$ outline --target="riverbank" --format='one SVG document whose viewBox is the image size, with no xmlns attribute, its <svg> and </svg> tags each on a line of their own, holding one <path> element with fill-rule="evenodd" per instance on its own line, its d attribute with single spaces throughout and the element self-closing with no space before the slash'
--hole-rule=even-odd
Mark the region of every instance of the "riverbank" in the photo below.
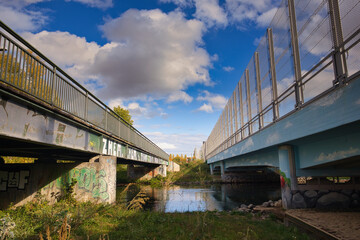
<svg viewBox="0 0 360 240">
<path fill-rule="evenodd" d="M 29 203 L 22 207 L 0 211 L 1 226 L 3 231 L 8 229 L 8 235 L 13 234 L 14 238 L 19 239 L 70 239 L 310 239 L 305 235 L 299 232 L 295 228 L 287 228 L 272 215 L 252 214 L 242 213 L 237 211 L 225 212 L 214 212 L 170 213 L 128 210 L 124 205 L 107 205 L 61 201 L 53 205 L 48 205 L 45 201 L 39 200 L 35 202 Z"/>
</svg>

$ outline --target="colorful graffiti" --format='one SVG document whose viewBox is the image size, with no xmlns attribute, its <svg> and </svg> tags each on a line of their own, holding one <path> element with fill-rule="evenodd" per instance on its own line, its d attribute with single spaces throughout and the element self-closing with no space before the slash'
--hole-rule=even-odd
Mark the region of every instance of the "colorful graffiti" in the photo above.
<svg viewBox="0 0 360 240">
<path fill-rule="evenodd" d="M 43 190 L 56 188 L 56 189 L 60 190 L 69 185 L 73 180 L 73 179 L 77 181 L 76 187 L 86 192 L 91 193 L 92 198 L 100 199 L 101 201 L 105 201 L 109 199 L 108 186 L 106 176 L 106 172 L 103 170 L 98 171 L 94 168 L 88 167 L 82 168 L 76 168 L 72 169 L 68 172 L 46 186 Z"/>
</svg>

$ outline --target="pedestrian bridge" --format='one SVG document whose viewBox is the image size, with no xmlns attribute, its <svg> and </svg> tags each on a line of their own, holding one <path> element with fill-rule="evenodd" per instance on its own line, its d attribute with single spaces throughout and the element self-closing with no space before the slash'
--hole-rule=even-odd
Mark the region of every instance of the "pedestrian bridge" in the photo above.
<svg viewBox="0 0 360 240">
<path fill-rule="evenodd" d="M 345 206 L 357 206 L 356 197 L 360 188 L 360 42 L 360 1 L 313 1 L 285 0 L 279 7 L 266 33 L 260 40 L 256 50 L 212 131 L 204 145 L 206 159 L 212 171 L 219 170 L 225 180 L 234 181 L 238 172 L 238 179 L 246 179 L 246 174 L 262 173 L 266 169 L 271 169 L 280 174 L 284 208 L 323 206 L 325 197 Z M 329 200 L 326 204 L 337 204 Z M 331 191 L 324 195 L 324 191 Z"/>
<path fill-rule="evenodd" d="M 15 203 L 23 202 L 40 189 L 47 189 L 48 194 L 59 189 L 74 178 L 79 182 L 79 188 L 84 200 L 96 198 L 112 203 L 115 199 L 116 163 L 132 164 L 129 171 L 132 175 L 147 174 L 153 175 L 159 173 L 166 175 L 166 167 L 168 163 L 168 154 L 123 119 L 55 64 L 16 33 L 0 21 L 0 156 L 15 156 L 36 158 L 35 164 L 5 164 L 0 162 L 0 195 L 2 199 L 7 198 L 6 203 L 2 200 L 0 206 L 5 206 L 11 201 Z M 139 165 L 146 166 L 137 171 L 132 165 Z"/>
</svg>

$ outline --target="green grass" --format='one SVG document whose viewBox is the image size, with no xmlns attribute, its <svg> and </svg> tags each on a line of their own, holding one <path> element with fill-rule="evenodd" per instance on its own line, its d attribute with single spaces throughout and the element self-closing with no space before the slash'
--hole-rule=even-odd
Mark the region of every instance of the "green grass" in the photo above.
<svg viewBox="0 0 360 240">
<path fill-rule="evenodd" d="M 300 233 L 295 229 L 287 227 L 270 219 L 265 220 L 261 220 L 259 216 L 246 215 L 235 212 L 204 212 L 182 213 L 167 213 L 126 210 L 124 206 L 118 205 L 99 205 L 88 203 L 78 203 L 74 206 L 63 201 L 50 206 L 44 202 L 33 203 L 29 203 L 24 206 L 0 212 L 0 218 L 7 216 L 16 225 L 13 230 L 16 239 L 39 239 L 39 234 L 46 236 L 47 227 L 52 239 L 60 239 L 58 232 L 61 226 L 66 226 L 70 229 L 71 239 L 98 239 L 105 236 L 109 239 L 202 239 L 248 239 L 308 239 L 308 237 Z M 67 222 L 64 221 L 66 216 Z"/>
</svg>

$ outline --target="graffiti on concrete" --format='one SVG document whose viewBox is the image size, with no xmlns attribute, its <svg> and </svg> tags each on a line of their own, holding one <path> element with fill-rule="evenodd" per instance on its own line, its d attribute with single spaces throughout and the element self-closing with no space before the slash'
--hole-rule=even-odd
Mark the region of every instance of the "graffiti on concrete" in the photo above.
<svg viewBox="0 0 360 240">
<path fill-rule="evenodd" d="M 89 167 L 77 168 L 72 169 L 68 172 L 46 186 L 43 190 L 56 188 L 56 189 L 60 190 L 64 187 L 69 185 L 74 178 L 77 182 L 77 188 L 83 190 L 86 192 L 90 193 L 92 197 L 100 200 L 105 201 L 109 199 L 108 186 L 106 178 L 106 174 L 105 170 L 98 171 L 94 168 Z"/>
<path fill-rule="evenodd" d="M 30 171 L 28 170 L 22 170 L 20 171 L 0 171 L 0 191 L 7 191 L 8 188 L 16 188 L 19 190 L 23 190 L 25 189 L 25 185 L 28 183 L 28 179 L 30 175 Z"/>
</svg>

